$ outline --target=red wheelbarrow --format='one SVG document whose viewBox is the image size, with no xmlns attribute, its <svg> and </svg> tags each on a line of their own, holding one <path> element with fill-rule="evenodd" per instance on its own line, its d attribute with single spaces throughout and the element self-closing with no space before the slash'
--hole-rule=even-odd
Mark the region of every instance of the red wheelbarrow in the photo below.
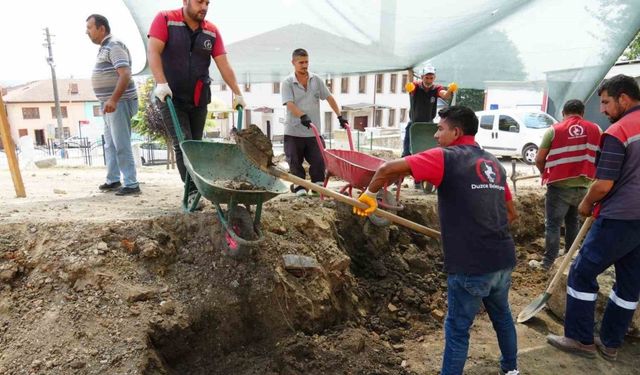
<svg viewBox="0 0 640 375">
<path fill-rule="evenodd" d="M 347 184 L 340 189 L 340 193 L 351 196 L 353 188 L 365 190 L 371 181 L 376 171 L 386 160 L 353 150 L 354 149 L 350 126 L 346 125 L 345 129 L 347 133 L 350 150 L 326 149 L 315 125 L 311 124 L 311 128 L 315 135 L 318 146 L 322 152 L 326 170 L 325 173 L 324 188 L 328 185 L 330 177 L 335 176 L 347 182 Z M 404 209 L 399 201 L 401 185 L 404 178 L 400 178 L 394 183 L 398 186 L 395 195 L 388 191 L 387 184 L 378 194 L 378 203 L 380 207 L 390 211 L 398 211 Z M 372 221 L 376 224 L 383 225 L 389 222 L 385 219 L 373 217 Z"/>
</svg>

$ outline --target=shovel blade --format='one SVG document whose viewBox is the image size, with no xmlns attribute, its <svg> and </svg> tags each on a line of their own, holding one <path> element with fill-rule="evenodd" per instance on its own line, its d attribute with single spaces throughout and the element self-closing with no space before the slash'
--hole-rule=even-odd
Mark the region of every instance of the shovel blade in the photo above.
<svg viewBox="0 0 640 375">
<path fill-rule="evenodd" d="M 273 151 L 271 142 L 268 138 L 256 125 L 253 124 L 237 133 L 236 141 L 240 149 L 249 161 L 261 169 L 265 169 L 272 165 Z"/>
<path fill-rule="evenodd" d="M 535 299 L 521 311 L 517 318 L 517 323 L 522 323 L 527 321 L 534 316 L 545 307 L 547 302 L 552 295 L 549 293 L 545 292 L 540 295 Z"/>
</svg>

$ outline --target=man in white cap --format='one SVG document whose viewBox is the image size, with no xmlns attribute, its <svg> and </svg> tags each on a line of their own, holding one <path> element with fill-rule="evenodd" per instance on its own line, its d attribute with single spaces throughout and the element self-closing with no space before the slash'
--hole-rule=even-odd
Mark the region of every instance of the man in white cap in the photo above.
<svg viewBox="0 0 640 375">
<path fill-rule="evenodd" d="M 409 122 L 406 126 L 402 157 L 410 155 L 410 128 L 414 122 L 432 122 L 437 112 L 437 99 L 441 98 L 449 100 L 458 87 L 456 83 L 450 83 L 447 89 L 440 85 L 434 84 L 436 77 L 435 68 L 431 66 L 427 66 L 420 71 L 421 80 L 407 83 L 406 90 L 410 96 L 410 101 Z"/>
</svg>

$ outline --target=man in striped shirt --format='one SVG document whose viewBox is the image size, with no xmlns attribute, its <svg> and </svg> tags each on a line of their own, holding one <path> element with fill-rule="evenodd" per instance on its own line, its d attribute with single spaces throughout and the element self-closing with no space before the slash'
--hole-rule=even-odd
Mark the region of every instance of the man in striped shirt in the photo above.
<svg viewBox="0 0 640 375">
<path fill-rule="evenodd" d="M 93 14 L 86 19 L 87 34 L 92 42 L 100 46 L 95 67 L 92 74 L 92 84 L 94 92 L 100 102 L 104 117 L 105 156 L 107 167 L 107 175 L 105 183 L 99 186 L 100 191 L 108 191 L 117 190 L 116 195 L 140 194 L 131 144 L 131 118 L 138 112 L 138 102 L 135 84 L 131 79 L 131 58 L 127 47 L 120 41 L 112 37 L 108 20 L 103 15 Z M 121 184 L 121 174 L 123 181 Z"/>
<path fill-rule="evenodd" d="M 567 287 L 566 316 L 564 326 L 564 336 L 548 335 L 547 341 L 561 350 L 592 358 L 598 350 L 605 359 L 613 361 L 629 327 L 640 298 L 640 89 L 633 77 L 618 75 L 604 81 L 598 90 L 601 103 L 601 110 L 613 123 L 603 134 L 600 144 L 601 150 L 596 161 L 596 178 L 578 208 L 580 214 L 596 218 L 569 273 Z M 594 337 L 594 313 L 598 290 L 597 276 L 611 266 L 615 267 L 616 282 L 612 289 L 601 323 L 599 334 Z"/>
</svg>

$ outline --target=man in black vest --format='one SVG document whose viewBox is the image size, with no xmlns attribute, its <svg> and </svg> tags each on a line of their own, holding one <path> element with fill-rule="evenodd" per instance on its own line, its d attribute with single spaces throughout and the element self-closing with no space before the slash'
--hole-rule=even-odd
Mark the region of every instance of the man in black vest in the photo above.
<svg viewBox="0 0 640 375">
<path fill-rule="evenodd" d="M 420 71 L 420 80 L 407 83 L 405 89 L 410 96 L 409 121 L 405 129 L 405 135 L 403 143 L 403 157 L 410 155 L 410 130 L 414 123 L 427 123 L 432 122 L 436 115 L 437 111 L 438 98 L 449 100 L 457 89 L 457 83 L 450 83 L 447 89 L 442 86 L 435 83 L 436 76 L 434 67 L 428 66 Z M 415 183 L 417 189 L 421 189 L 421 184 L 417 179 Z"/>
<path fill-rule="evenodd" d="M 385 163 L 377 170 L 367 190 L 358 199 L 370 207 L 365 210 L 354 208 L 354 213 L 363 216 L 372 214 L 377 207 L 376 194 L 386 183 L 396 181 L 399 176 L 413 175 L 415 179 L 429 182 L 438 188 L 438 202 L 445 270 L 448 274 L 448 311 L 445 323 L 445 335 L 446 341 L 441 375 L 462 374 L 468 351 L 469 330 L 480 307 L 483 303 L 495 328 L 502 355 L 500 363 L 502 374 L 517 375 L 517 338 L 508 300 L 512 269 L 515 265 L 515 245 L 509 231 L 509 225 L 517 216 L 507 183 L 505 170 L 495 157 L 481 149 L 474 140 L 478 127 L 478 119 L 470 108 L 460 106 L 454 106 L 439 111 L 441 119 L 434 137 L 441 147 L 430 149 L 421 153 Z"/>
<path fill-rule="evenodd" d="M 207 112 L 207 106 L 211 99 L 209 69 L 210 64 L 213 59 L 223 79 L 234 93 L 233 108 L 245 106 L 235 75 L 228 61 L 223 41 L 219 31 L 216 26 L 205 20 L 210 1 L 194 0 L 184 0 L 182 8 L 158 13 L 153 21 L 148 34 L 148 59 L 150 68 L 157 84 L 153 95 L 160 100 L 159 106 L 167 129 L 172 138 L 178 167 L 182 180 L 185 180 L 187 174 L 182 155 L 168 108 L 164 103 L 167 96 L 172 97 L 181 127 L 186 139 L 198 140 L 202 139 Z M 195 185 L 191 182 L 190 205 L 197 192 Z"/>
</svg>

